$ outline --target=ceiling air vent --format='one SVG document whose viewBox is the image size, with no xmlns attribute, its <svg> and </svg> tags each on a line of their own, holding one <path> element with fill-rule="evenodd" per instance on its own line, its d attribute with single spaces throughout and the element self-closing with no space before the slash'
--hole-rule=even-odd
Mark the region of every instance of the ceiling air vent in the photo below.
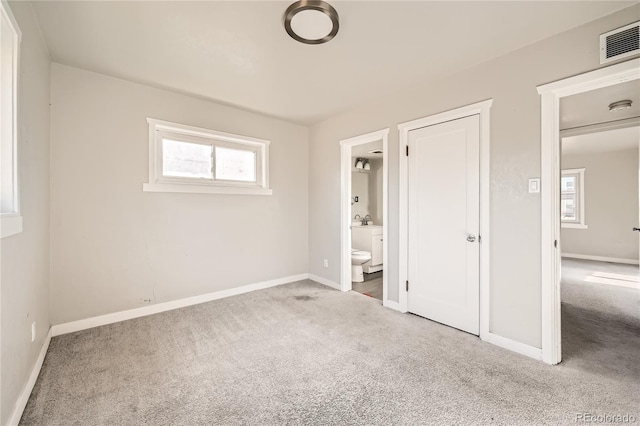
<svg viewBox="0 0 640 426">
<path fill-rule="evenodd" d="M 640 53 L 640 21 L 635 23 L 628 25 L 600 35 L 600 63 L 602 64 L 630 56 L 635 55 Z"/>
</svg>

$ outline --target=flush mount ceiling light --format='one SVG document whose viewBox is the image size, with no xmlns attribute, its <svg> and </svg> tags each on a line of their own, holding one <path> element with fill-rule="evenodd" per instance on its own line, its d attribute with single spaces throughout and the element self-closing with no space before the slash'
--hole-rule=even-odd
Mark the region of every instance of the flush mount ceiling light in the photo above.
<svg viewBox="0 0 640 426">
<path fill-rule="evenodd" d="M 287 32 L 292 38 L 302 43 L 309 44 L 320 44 L 328 42 L 337 34 L 339 27 L 338 13 L 331 5 L 324 1 L 318 0 L 299 0 L 289 6 L 285 12 L 284 19 L 284 25 Z"/>
<path fill-rule="evenodd" d="M 622 100 L 620 101 L 614 102 L 609 105 L 609 111 L 612 112 L 626 109 L 631 108 L 632 102 L 631 100 Z"/>
</svg>

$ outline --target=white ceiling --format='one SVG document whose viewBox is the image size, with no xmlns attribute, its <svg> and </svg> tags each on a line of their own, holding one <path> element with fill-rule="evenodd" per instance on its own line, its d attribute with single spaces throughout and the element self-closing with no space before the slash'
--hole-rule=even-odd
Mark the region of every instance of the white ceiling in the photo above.
<svg viewBox="0 0 640 426">
<path fill-rule="evenodd" d="M 636 126 L 626 128 L 606 131 L 576 136 L 562 138 L 562 154 L 578 154 L 597 153 L 615 151 L 636 148 L 640 146 L 640 127 Z"/>
<path fill-rule="evenodd" d="M 601 123 L 626 119 L 640 116 L 640 80 L 636 79 L 628 82 L 590 91 L 567 97 L 560 99 L 560 129 L 568 129 Z M 614 102 L 627 99 L 632 101 L 632 107 L 624 110 L 609 112 L 608 105 Z"/>
<path fill-rule="evenodd" d="M 382 150 L 383 146 L 382 140 L 378 141 L 354 146 L 352 149 L 352 157 L 357 158 L 366 158 L 368 159 L 383 158 L 383 153 L 378 154 L 374 154 L 369 151 L 376 150 Z"/>
<path fill-rule="evenodd" d="M 54 61 L 159 87 L 167 88 L 307 125 L 317 122 L 380 96 L 428 79 L 435 79 L 493 58 L 631 5 L 636 2 L 596 1 L 538 2 L 510 1 L 506 2 L 350 1 L 332 1 L 340 16 L 340 30 L 335 39 L 324 45 L 303 45 L 291 39 L 282 26 L 282 14 L 291 2 L 203 1 L 189 2 L 111 1 L 38 1 L 32 3 Z"/>
</svg>

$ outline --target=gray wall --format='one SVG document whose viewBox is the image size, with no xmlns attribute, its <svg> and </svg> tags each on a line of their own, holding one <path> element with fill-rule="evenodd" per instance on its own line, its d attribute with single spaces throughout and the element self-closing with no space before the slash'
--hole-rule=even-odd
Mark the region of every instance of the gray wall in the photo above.
<svg viewBox="0 0 640 426">
<path fill-rule="evenodd" d="M 632 228 L 638 225 L 638 148 L 609 152 L 562 154 L 562 169 L 585 168 L 584 184 L 585 198 L 585 216 L 587 229 L 561 228 L 561 245 L 563 253 L 616 258 L 638 261 L 639 255 L 639 246 L 638 233 L 632 232 Z"/>
<path fill-rule="evenodd" d="M 151 298 L 157 303 L 308 272 L 308 128 L 182 95 L 54 63 L 52 67 L 51 196 L 51 294 L 52 322 L 56 324 L 142 306 L 141 299 Z M 165 120 L 270 140 L 270 180 L 273 196 L 166 193 L 143 193 L 142 184 L 148 180 L 148 136 L 147 117 Z"/>
<path fill-rule="evenodd" d="M 402 90 L 313 126 L 310 132 L 309 186 L 310 190 L 310 272 L 335 282 L 340 281 L 340 140 L 387 127 L 391 129 L 389 137 L 389 217 L 385 221 L 389 229 L 389 298 L 398 301 L 398 241 L 398 170 L 398 139 L 397 124 L 491 98 L 495 100 L 491 112 L 491 165 L 490 169 L 491 239 L 490 329 L 493 333 L 539 348 L 541 344 L 540 263 L 540 196 L 527 193 L 527 178 L 540 176 L 540 101 L 536 86 L 601 67 L 598 54 L 598 35 L 636 20 L 640 14 L 640 7 L 635 6 L 550 38 L 438 81 L 432 81 Z M 322 258 L 329 259 L 330 269 L 322 268 Z"/>
<path fill-rule="evenodd" d="M 370 214 L 370 192 L 369 187 L 371 178 L 369 173 L 356 171 L 352 171 L 351 182 L 352 205 L 351 206 L 351 217 L 354 218 L 358 214 L 362 219 L 368 214 Z M 358 198 L 358 202 L 356 202 L 352 199 L 357 196 Z"/>
<path fill-rule="evenodd" d="M 369 189 L 370 205 L 370 214 L 375 225 L 384 225 L 383 210 L 383 178 L 382 159 L 370 159 L 371 168 Z"/>
<path fill-rule="evenodd" d="M 23 232 L 1 240 L 0 284 L 1 314 L 1 389 L 0 424 L 6 424 L 14 409 L 15 404 L 27 381 L 50 327 L 49 306 L 49 200 L 50 63 L 49 56 L 28 3 L 12 2 L 10 6 L 22 32 L 19 85 L 18 146 L 21 207 L 23 219 Z M 37 334 L 35 342 L 31 342 L 31 324 L 34 320 L 37 324 Z"/>
<path fill-rule="evenodd" d="M 353 168 L 352 175 L 352 197 L 359 196 L 359 201 L 351 205 L 351 217 L 354 218 L 358 213 L 363 219 L 366 215 L 370 215 L 375 225 L 383 225 L 383 180 L 382 159 L 370 159 L 371 170 L 364 173 Z M 355 163 L 356 156 L 352 162 Z"/>
</svg>

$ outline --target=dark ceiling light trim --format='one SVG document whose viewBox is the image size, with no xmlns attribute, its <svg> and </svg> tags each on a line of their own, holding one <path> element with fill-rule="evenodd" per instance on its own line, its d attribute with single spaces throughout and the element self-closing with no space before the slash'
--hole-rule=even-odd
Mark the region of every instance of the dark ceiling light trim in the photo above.
<svg viewBox="0 0 640 426">
<path fill-rule="evenodd" d="M 320 0 L 299 0 L 289 6 L 285 12 L 284 17 L 284 25 L 287 33 L 295 40 L 305 44 L 323 44 L 333 39 L 338 32 L 339 28 L 339 19 L 337 11 L 327 2 Z M 323 13 L 330 18 L 332 25 L 332 31 L 324 37 L 319 39 L 307 39 L 300 36 L 294 32 L 291 26 L 291 21 L 296 14 L 305 10 L 314 10 Z"/>
<path fill-rule="evenodd" d="M 614 102 L 609 105 L 609 111 L 612 112 L 626 109 L 631 108 L 632 104 L 632 100 L 622 100 L 620 101 Z"/>
</svg>

